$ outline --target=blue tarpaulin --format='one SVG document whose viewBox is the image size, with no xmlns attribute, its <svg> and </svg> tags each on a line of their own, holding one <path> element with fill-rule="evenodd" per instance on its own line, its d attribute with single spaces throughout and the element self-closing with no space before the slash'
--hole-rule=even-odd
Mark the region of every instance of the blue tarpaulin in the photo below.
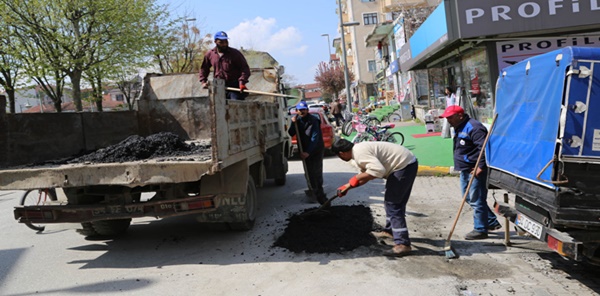
<svg viewBox="0 0 600 296">
<path fill-rule="evenodd" d="M 600 155 L 600 151 L 592 151 L 594 136 L 600 126 L 592 121 L 600 122 L 600 116 L 587 116 L 591 111 L 576 114 L 572 111 L 574 102 L 565 103 L 569 113 L 565 111 L 562 123 L 564 127 L 564 139 L 560 138 L 561 116 L 561 108 L 565 95 L 572 98 L 598 110 L 600 106 L 590 105 L 588 91 L 594 83 L 599 83 L 596 79 L 572 77 L 570 82 L 566 73 L 572 69 L 578 69 L 583 62 L 593 68 L 589 60 L 600 60 L 600 48 L 589 48 L 568 47 L 527 59 L 507 68 L 503 69 L 497 83 L 495 111 L 498 115 L 493 132 L 490 136 L 486 154 L 488 165 L 492 168 L 553 188 L 554 184 L 541 180 L 552 180 L 553 163 L 545 169 L 543 168 L 561 153 L 581 156 Z M 587 138 L 581 146 L 590 146 L 586 155 L 583 148 L 574 150 L 570 146 L 574 135 Z M 588 130 L 584 128 L 589 119 Z M 538 180 L 538 174 L 543 171 Z M 564 145 L 560 146 L 561 139 Z M 598 71 L 600 75 L 600 64 Z M 597 98 L 596 103 L 600 102 Z"/>
</svg>

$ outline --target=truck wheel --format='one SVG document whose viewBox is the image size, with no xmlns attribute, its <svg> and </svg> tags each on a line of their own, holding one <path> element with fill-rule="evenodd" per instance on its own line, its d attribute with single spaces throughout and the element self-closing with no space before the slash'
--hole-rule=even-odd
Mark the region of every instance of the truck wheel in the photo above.
<svg viewBox="0 0 600 296">
<path fill-rule="evenodd" d="M 91 222 L 94 229 L 98 235 L 111 237 L 118 236 L 126 232 L 131 222 L 131 219 L 117 219 L 115 220 L 107 220 L 95 221 Z"/>
<path fill-rule="evenodd" d="M 274 180 L 276 185 L 281 186 L 285 185 L 286 183 L 286 176 L 284 175 L 283 177 L 279 178 L 275 178 Z"/>
<path fill-rule="evenodd" d="M 81 222 L 82 229 L 77 229 L 76 231 L 80 234 L 86 237 L 95 236 L 99 235 L 98 234 L 94 229 L 92 223 L 90 222 L 83 222 L 82 224 Z"/>
<path fill-rule="evenodd" d="M 245 198 L 245 202 L 246 216 L 245 221 L 241 222 L 229 223 L 230 228 L 233 230 L 249 230 L 253 228 L 255 222 L 257 209 L 257 198 L 256 187 L 252 176 L 249 176 L 247 185 L 247 189 Z"/>
</svg>

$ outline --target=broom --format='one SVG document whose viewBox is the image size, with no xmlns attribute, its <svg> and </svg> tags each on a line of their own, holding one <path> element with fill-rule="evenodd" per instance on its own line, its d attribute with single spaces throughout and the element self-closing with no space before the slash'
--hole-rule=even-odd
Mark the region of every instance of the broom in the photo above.
<svg viewBox="0 0 600 296">
<path fill-rule="evenodd" d="M 473 173 L 470 178 L 469 182 L 465 191 L 463 195 L 463 198 L 454 221 L 447 239 L 445 243 L 444 249 L 446 258 L 450 259 L 454 259 L 459 257 L 458 253 L 455 250 L 451 245 L 451 238 L 454 231 L 463 208 L 471 186 L 476 175 Z M 498 114 L 495 115 L 491 124 L 490 129 L 485 139 L 475 165 L 475 169 L 478 167 L 488 141 L 493 129 Z"/>
</svg>

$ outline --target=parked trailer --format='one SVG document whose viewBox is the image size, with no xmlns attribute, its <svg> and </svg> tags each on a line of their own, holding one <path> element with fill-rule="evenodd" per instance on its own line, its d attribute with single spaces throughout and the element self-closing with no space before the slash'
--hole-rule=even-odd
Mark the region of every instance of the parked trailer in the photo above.
<svg viewBox="0 0 600 296">
<path fill-rule="evenodd" d="M 600 64 L 600 48 L 568 47 L 527 59 L 503 70 L 497 84 L 496 104 L 497 120 L 486 150 L 490 170 L 489 184 L 494 188 L 501 188 L 515 195 L 513 205 L 500 202 L 496 203 L 496 211 L 505 216 L 532 236 L 547 243 L 548 247 L 565 257 L 580 261 L 586 259 L 594 263 L 600 263 Z"/>
<path fill-rule="evenodd" d="M 215 80 L 209 89 L 202 89 L 196 74 L 146 75 L 137 111 L 76 113 L 8 114 L 1 116 L 0 139 L 0 190 L 58 188 L 64 191 L 66 199 L 37 206 L 17 206 L 13 212 L 18 222 L 48 223 L 81 222 L 86 233 L 91 232 L 102 235 L 117 235 L 125 232 L 132 218 L 148 216 L 161 217 L 194 214 L 199 222 L 225 223 L 233 229 L 251 229 L 255 221 L 257 200 L 256 186 L 262 186 L 265 179 L 274 179 L 277 185 L 285 184 L 287 169 L 286 151 L 289 151 L 290 140 L 284 128 L 287 108 L 282 97 L 250 95 L 245 101 L 226 100 L 224 80 Z M 118 143 L 131 135 L 147 136 L 162 132 L 172 132 L 190 143 L 209 144 L 210 149 L 190 155 L 158 158 L 119 163 L 84 163 L 51 165 L 48 161 L 69 157 L 83 151 L 92 151 Z M 248 88 L 273 93 L 278 89 L 278 72 L 274 69 L 253 69 Z M 43 162 L 47 163 L 43 165 L 30 165 Z"/>
</svg>

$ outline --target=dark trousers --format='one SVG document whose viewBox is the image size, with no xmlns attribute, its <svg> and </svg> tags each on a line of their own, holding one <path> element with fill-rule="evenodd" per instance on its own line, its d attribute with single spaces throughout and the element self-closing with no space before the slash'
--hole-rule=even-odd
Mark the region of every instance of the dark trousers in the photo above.
<svg viewBox="0 0 600 296">
<path fill-rule="evenodd" d="M 305 158 L 307 172 L 309 177 L 309 179 L 313 192 L 314 197 L 319 199 L 326 198 L 323 188 L 323 163 L 324 151 L 322 148 L 320 151 L 313 153 L 306 159 Z"/>
<path fill-rule="evenodd" d="M 418 169 L 418 162 L 414 162 L 403 169 L 394 172 L 388 176 L 386 184 L 386 190 L 384 198 L 384 201 L 386 213 L 386 222 L 385 231 L 392 233 L 395 244 L 400 244 L 409 246 L 411 245 L 408 228 L 405 217 L 406 209 L 406 205 L 409 199 Z"/>
<path fill-rule="evenodd" d="M 341 113 L 337 113 L 339 114 L 333 114 L 334 117 L 336 121 L 336 125 L 339 127 L 341 127 L 344 122 L 344 119 Z"/>
<path fill-rule="evenodd" d="M 242 93 L 235 91 L 226 91 L 226 99 L 235 100 L 245 100 L 245 99 L 248 95 L 248 93 L 242 92 Z M 239 88 L 239 83 L 236 79 L 236 81 L 227 81 L 226 83 L 226 87 Z"/>
<path fill-rule="evenodd" d="M 242 93 L 234 91 L 227 91 L 226 94 L 226 99 L 235 100 L 245 100 L 245 99 L 248 95 L 248 93 Z"/>
</svg>

